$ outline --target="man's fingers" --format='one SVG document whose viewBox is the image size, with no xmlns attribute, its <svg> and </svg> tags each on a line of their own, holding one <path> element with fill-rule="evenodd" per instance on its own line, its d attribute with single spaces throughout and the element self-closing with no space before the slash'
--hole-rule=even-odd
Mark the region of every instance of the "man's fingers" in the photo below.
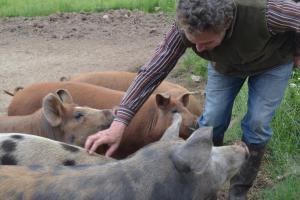
<svg viewBox="0 0 300 200">
<path fill-rule="evenodd" d="M 89 136 L 86 141 L 85 144 L 85 149 L 88 150 L 89 150 L 94 142 L 94 140 L 96 140 L 98 136 L 98 134 L 94 134 L 94 135 Z"/>
<path fill-rule="evenodd" d="M 90 154 L 94 152 L 95 152 L 98 147 L 99 146 L 103 144 L 107 144 L 108 142 L 108 138 L 103 137 L 101 138 L 100 138 L 94 141 L 91 148 L 90 148 L 89 152 Z"/>
<path fill-rule="evenodd" d="M 106 152 L 105 157 L 111 157 L 112 155 L 118 147 L 118 144 L 115 144 L 111 146 L 110 147 Z"/>
<path fill-rule="evenodd" d="M 89 137 L 88 137 L 85 143 L 85 144 L 84 148 L 88 151 L 92 143 L 92 139 Z"/>
<path fill-rule="evenodd" d="M 84 146 L 88 153 L 90 153 L 90 154 L 96 151 L 97 148 L 101 145 L 102 145 L 106 144 L 110 146 L 106 153 L 107 156 L 111 156 L 116 149 L 118 148 L 122 135 L 123 132 L 125 128 L 125 125 L 120 122 L 115 122 L 116 124 L 111 128 L 101 131 L 90 136 L 86 138 L 85 144 Z"/>
</svg>

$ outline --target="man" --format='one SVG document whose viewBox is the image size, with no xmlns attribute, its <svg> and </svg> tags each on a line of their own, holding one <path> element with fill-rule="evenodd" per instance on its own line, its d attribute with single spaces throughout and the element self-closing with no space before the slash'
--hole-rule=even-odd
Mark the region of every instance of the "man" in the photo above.
<svg viewBox="0 0 300 200">
<path fill-rule="evenodd" d="M 139 72 L 137 77 L 129 88 L 122 101 L 115 120 L 109 129 L 99 132 L 89 137 L 84 147 L 93 153 L 99 145 L 108 144 L 110 147 L 106 153 L 106 157 L 112 155 L 119 145 L 125 128 L 135 114 L 152 92 L 173 68 L 187 48 L 191 48 L 200 56 L 211 61 L 208 66 L 208 78 L 206 90 L 206 99 L 204 111 L 198 122 L 200 126 L 213 126 L 213 141 L 215 145 L 222 145 L 224 134 L 229 124 L 234 100 L 244 82 L 248 79 L 249 92 L 247 113 L 242 121 L 242 139 L 248 146 L 251 155 L 239 174 L 232 178 L 229 194 L 229 199 L 246 199 L 246 195 L 256 176 L 267 144 L 272 134 L 270 123 L 275 111 L 282 99 L 292 72 L 293 65 L 300 65 L 300 45 L 299 41 L 300 27 L 300 3 L 290 0 L 178 0 L 176 25 L 173 26 L 157 49 L 153 57 Z"/>
</svg>

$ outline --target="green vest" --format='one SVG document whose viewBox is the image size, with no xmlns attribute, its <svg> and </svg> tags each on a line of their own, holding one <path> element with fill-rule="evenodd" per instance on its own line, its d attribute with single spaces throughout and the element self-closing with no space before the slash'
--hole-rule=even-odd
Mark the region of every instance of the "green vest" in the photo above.
<svg viewBox="0 0 300 200">
<path fill-rule="evenodd" d="M 212 50 L 210 51 L 205 51 L 201 53 L 197 52 L 196 46 L 188 41 L 183 32 L 182 33 L 182 37 L 188 47 L 191 47 L 197 54 L 205 59 L 212 61 L 215 69 L 219 72 L 223 74 L 238 76 L 243 77 L 256 74 L 285 63 L 292 61 L 295 50 L 295 36 L 294 32 L 287 32 L 280 34 L 272 35 L 267 28 L 266 17 L 266 6 L 267 0 L 233 0 L 236 6 L 234 19 L 221 44 Z"/>
</svg>

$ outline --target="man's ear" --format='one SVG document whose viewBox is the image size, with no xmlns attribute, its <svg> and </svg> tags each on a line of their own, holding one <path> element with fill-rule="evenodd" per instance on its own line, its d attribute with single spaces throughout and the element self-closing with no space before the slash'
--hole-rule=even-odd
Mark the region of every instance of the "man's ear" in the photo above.
<svg viewBox="0 0 300 200">
<path fill-rule="evenodd" d="M 202 173 L 206 168 L 211 155 L 212 147 L 213 146 L 212 139 L 212 127 L 202 127 L 193 132 L 193 134 L 187 139 L 185 143 L 180 146 L 172 153 L 171 158 L 177 170 L 182 171 L 187 171 L 185 172 L 192 171 L 198 173 Z"/>
</svg>

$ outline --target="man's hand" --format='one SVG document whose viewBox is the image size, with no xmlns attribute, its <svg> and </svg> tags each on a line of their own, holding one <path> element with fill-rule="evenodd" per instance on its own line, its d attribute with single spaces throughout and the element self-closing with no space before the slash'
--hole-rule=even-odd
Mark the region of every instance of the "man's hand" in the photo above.
<svg viewBox="0 0 300 200">
<path fill-rule="evenodd" d="M 300 69 L 300 55 L 298 55 L 294 57 L 294 68 L 299 69 Z"/>
<path fill-rule="evenodd" d="M 85 143 L 85 148 L 89 153 L 93 153 L 97 148 L 97 147 L 101 145 L 106 144 L 110 146 L 105 155 L 106 157 L 110 157 L 115 151 L 118 148 L 122 138 L 123 133 L 126 127 L 126 125 L 120 122 L 116 121 L 115 121 L 111 124 L 110 128 L 102 131 L 100 131 L 88 137 Z"/>
</svg>

